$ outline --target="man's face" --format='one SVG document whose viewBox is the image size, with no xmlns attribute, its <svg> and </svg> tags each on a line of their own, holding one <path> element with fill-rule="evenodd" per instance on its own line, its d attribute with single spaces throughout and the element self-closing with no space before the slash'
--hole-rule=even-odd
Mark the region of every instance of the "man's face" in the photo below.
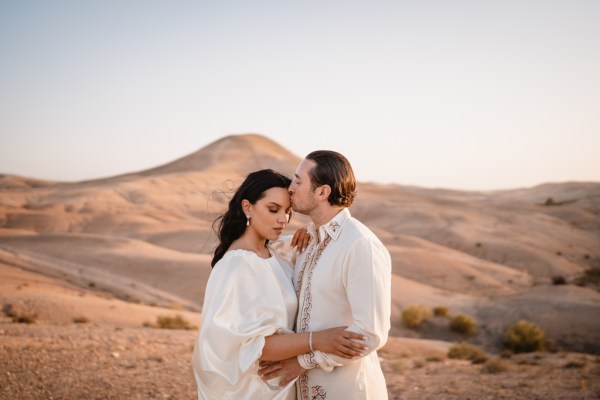
<svg viewBox="0 0 600 400">
<path fill-rule="evenodd" d="M 308 172 L 317 164 L 311 160 L 304 159 L 299 165 L 292 180 L 292 182 L 289 187 L 289 192 L 291 197 L 292 209 L 297 212 L 308 215 L 316 208 L 318 204 L 315 197 L 315 192 L 312 188 L 312 184 L 309 177 Z"/>
</svg>

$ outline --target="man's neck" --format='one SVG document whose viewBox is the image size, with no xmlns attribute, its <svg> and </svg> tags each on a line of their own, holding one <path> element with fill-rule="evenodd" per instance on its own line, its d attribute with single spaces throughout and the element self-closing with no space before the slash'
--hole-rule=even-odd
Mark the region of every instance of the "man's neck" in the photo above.
<svg viewBox="0 0 600 400">
<path fill-rule="evenodd" d="M 309 215 L 315 226 L 318 232 L 319 227 L 327 223 L 345 208 L 341 207 L 335 206 L 328 206 L 330 207 L 316 209 L 311 215 Z"/>
</svg>

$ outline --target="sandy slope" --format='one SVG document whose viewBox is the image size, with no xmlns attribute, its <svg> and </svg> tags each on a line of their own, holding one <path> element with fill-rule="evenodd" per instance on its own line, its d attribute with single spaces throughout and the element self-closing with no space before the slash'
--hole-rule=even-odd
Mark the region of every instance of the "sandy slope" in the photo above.
<svg viewBox="0 0 600 400">
<path fill-rule="evenodd" d="M 210 254 L 215 239 L 210 226 L 246 173 L 266 166 L 291 174 L 300 158 L 260 135 L 228 136 L 179 160 L 148 170 L 97 180 L 73 183 L 53 182 L 0 174 L 0 302 L 30 309 L 39 315 L 40 324 L 29 328 L 4 322 L 11 345 L 2 351 L 19 352 L 19 335 L 32 335 L 25 347 L 60 325 L 69 330 L 64 339 L 47 339 L 58 346 L 56 357 L 70 357 L 83 349 L 71 343 L 84 331 L 97 338 L 116 327 L 150 342 L 156 331 L 140 328 L 141 324 L 168 310 L 148 305 L 185 309 L 189 320 L 197 320 L 208 275 Z M 600 294 L 596 287 L 550 284 L 557 275 L 571 283 L 587 269 L 600 267 L 600 183 L 564 183 L 498 192 L 471 192 L 359 183 L 359 194 L 351 213 L 376 232 L 390 251 L 393 260 L 392 333 L 408 350 L 408 338 L 442 340 L 419 348 L 408 360 L 411 365 L 435 348 L 447 348 L 448 342 L 466 339 L 449 331 L 447 318 L 431 318 L 419 331 L 406 328 L 401 321 L 402 310 L 411 305 L 447 306 L 452 314 L 465 313 L 477 321 L 477 331 L 469 340 L 497 353 L 507 328 L 522 318 L 538 323 L 563 349 L 600 353 L 600 319 L 591 316 L 600 315 Z M 411 379 L 426 379 L 419 374 L 423 371 L 455 381 L 444 374 L 445 364 L 428 364 L 427 369 L 399 367 L 408 377 L 401 386 L 404 393 L 411 393 Z M 447 366 L 478 378 L 478 367 L 458 365 L 453 361 Z M 163 333 L 165 340 L 185 347 L 180 335 Z M 442 391 L 426 392 L 441 398 L 465 398 Z M 288 233 L 307 221 L 296 214 Z M 71 327 L 74 318 L 84 316 L 92 322 Z M 140 352 L 132 370 L 148 364 Z M 515 379 L 524 379 L 527 374 L 516 367 Z M 394 376 L 394 366 L 397 360 L 388 364 L 388 376 Z M 113 365 L 105 358 L 107 372 L 117 372 Z M 470 390 L 484 391 L 483 387 L 469 386 Z M 543 392 L 528 392 L 545 399 Z"/>
<path fill-rule="evenodd" d="M 170 331 L 158 329 L 85 324 L 38 324 L 32 325 L 10 324 L 0 320 L 0 360 L 11 360 L 0 364 L 0 397 L 7 400 L 68 399 L 155 399 L 190 400 L 195 398 L 195 387 L 190 362 L 195 331 Z M 467 361 L 447 359 L 445 355 L 450 343 L 399 338 L 393 338 L 380 353 L 390 400 L 458 400 L 468 399 L 491 400 L 527 400 L 531 399 L 564 400 L 580 400 L 597 399 L 600 395 L 600 357 L 580 353 L 530 354 L 499 361 L 506 371 L 490 373 L 497 364 L 490 363 L 474 365 Z"/>
<path fill-rule="evenodd" d="M 216 239 L 210 232 L 212 223 L 245 173 L 258 168 L 272 167 L 291 174 L 299 158 L 269 139 L 255 134 L 226 137 L 179 160 L 148 170 L 98 180 L 75 183 L 46 182 L 20 177 L 2 176 L 0 183 L 0 261 L 72 281 L 84 287 L 93 284 L 122 298 L 160 304 L 179 303 L 192 310 L 199 310 L 209 269 L 209 253 Z M 548 285 L 556 275 L 572 282 L 588 268 L 600 263 L 600 183 L 549 184 L 533 188 L 496 192 L 470 192 L 359 183 L 359 196 L 350 211 L 380 236 L 392 254 L 394 273 L 394 332 L 403 332 L 399 315 L 409 304 L 444 305 L 453 310 L 475 316 L 494 340 L 480 340 L 485 343 L 497 341 L 511 324 L 522 317 L 551 326 L 548 320 L 528 311 L 527 291 L 535 287 L 545 287 L 550 296 L 559 292 Z M 568 300 L 571 325 L 579 326 L 591 311 L 600 311 L 595 300 L 590 305 Z M 551 329 L 561 338 L 572 334 L 573 329 Z M 307 221 L 300 216 L 295 216 L 290 231 Z M 511 313 L 505 312 L 507 301 L 511 301 Z M 543 205 L 551 196 L 553 205 Z M 583 333 L 592 343 L 596 338 Z M 523 301 L 510 300 L 512 295 Z"/>
<path fill-rule="evenodd" d="M 85 288 L 71 283 L 64 279 L 58 279 L 27 271 L 20 268 L 0 263 L 0 303 L 5 310 L 9 306 L 16 313 L 28 315 L 36 315 L 39 322 L 46 323 L 71 324 L 74 320 L 83 318 L 90 324 L 120 327 L 141 327 L 145 322 L 154 324 L 159 316 L 168 316 L 173 317 L 178 314 L 187 319 L 191 325 L 199 326 L 200 314 L 184 310 L 180 303 L 172 303 L 168 308 L 156 307 L 119 300 L 110 293 L 100 290 L 96 287 L 89 287 Z M 6 317 L 4 312 L 1 317 Z"/>
</svg>

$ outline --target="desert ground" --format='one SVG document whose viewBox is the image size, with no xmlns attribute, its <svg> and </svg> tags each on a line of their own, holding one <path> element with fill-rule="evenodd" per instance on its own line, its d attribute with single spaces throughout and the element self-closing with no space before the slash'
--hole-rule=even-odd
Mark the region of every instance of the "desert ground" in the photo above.
<svg viewBox="0 0 600 400">
<path fill-rule="evenodd" d="M 268 139 L 254 134 L 227 137 L 174 162 L 148 170 L 98 180 L 72 183 L 43 181 L 26 177 L 0 175 L 0 342 L 0 399 L 192 399 L 196 395 L 190 360 L 205 287 L 210 271 L 210 254 L 214 241 L 210 223 L 222 210 L 230 192 L 248 171 L 267 167 L 291 174 L 300 158 Z M 600 292 L 596 273 L 600 268 L 600 182 L 551 183 L 530 188 L 490 192 L 470 192 L 359 182 L 359 195 L 350 212 L 377 233 L 391 253 L 393 262 L 392 331 L 387 345 L 379 351 L 391 399 L 600 399 Z M 546 350 L 516 354 L 505 351 L 505 339 L 508 329 L 522 319 L 544 330 Z M 408 327 L 402 313 L 413 305 L 428 310 L 443 307 L 449 315 L 429 315 L 419 327 Z M 485 356 L 474 361 L 448 357 L 449 350 L 461 342 L 477 346 Z M 472 320 L 476 327 L 466 335 L 449 329 L 450 319 L 461 314 Z M 159 318 L 177 318 L 189 324 L 188 329 L 160 329 Z M 297 214 L 288 230 L 289 234 L 307 221 Z"/>
</svg>

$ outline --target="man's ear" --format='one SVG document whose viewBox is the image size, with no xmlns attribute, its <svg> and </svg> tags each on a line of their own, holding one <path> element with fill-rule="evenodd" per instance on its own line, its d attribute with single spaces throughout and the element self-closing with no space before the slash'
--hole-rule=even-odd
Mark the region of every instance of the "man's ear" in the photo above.
<svg viewBox="0 0 600 400">
<path fill-rule="evenodd" d="M 328 198 L 331 193 L 331 187 L 328 185 L 323 185 L 317 189 L 317 191 L 319 198 L 324 200 L 328 199 Z"/>
</svg>

